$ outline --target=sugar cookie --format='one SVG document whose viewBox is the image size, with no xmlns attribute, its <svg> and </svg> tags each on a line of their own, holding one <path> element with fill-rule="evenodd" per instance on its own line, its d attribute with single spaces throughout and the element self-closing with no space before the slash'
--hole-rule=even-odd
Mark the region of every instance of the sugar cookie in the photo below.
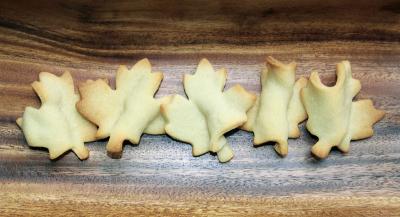
<svg viewBox="0 0 400 217">
<path fill-rule="evenodd" d="M 82 98 L 77 104 L 78 111 L 89 120 L 99 126 L 99 128 L 96 134 L 96 138 L 103 138 L 110 137 L 107 146 L 108 155 L 113 158 L 120 158 L 122 154 L 122 146 L 124 140 L 128 140 L 134 144 L 138 144 L 143 133 L 154 133 L 152 134 L 164 133 L 164 123 L 160 113 L 160 106 L 162 101 L 168 99 L 155 99 L 154 94 L 158 89 L 164 75 L 160 72 L 152 73 L 150 62 L 146 58 L 136 63 L 130 70 L 125 66 L 120 66 L 117 72 L 116 79 L 116 90 L 112 90 L 108 84 L 108 81 L 100 79 L 95 81 L 89 80 L 78 87 Z"/>
<path fill-rule="evenodd" d="M 271 57 L 266 58 L 267 65 L 267 69 L 263 70 L 261 74 L 261 79 L 262 91 L 255 104 L 247 113 L 248 119 L 246 123 L 242 126 L 242 129 L 254 132 L 254 144 L 259 145 L 268 142 L 276 142 L 275 149 L 281 156 L 286 156 L 288 152 L 288 138 L 296 138 L 300 136 L 300 132 L 298 128 L 298 124 L 306 119 L 307 115 L 300 100 L 300 91 L 307 83 L 307 79 L 301 78 L 295 83 L 295 75 L 296 63 L 284 64 Z"/>
<path fill-rule="evenodd" d="M 232 87 L 223 93 L 227 75 L 226 69 L 222 69 L 215 72 L 208 60 L 202 58 L 194 75 L 185 75 L 184 80 L 184 88 L 189 99 L 176 94 L 169 102 L 162 104 L 161 111 L 165 118 L 167 123 L 165 128 L 166 133 L 176 139 L 192 144 L 194 157 L 210 151 L 217 153 L 220 162 L 226 162 L 232 159 L 234 153 L 223 134 L 242 125 L 247 119 L 246 112 L 253 104 L 255 100 L 255 96 L 249 93 L 239 85 Z"/>
<path fill-rule="evenodd" d="M 84 146 L 84 142 L 92 141 L 95 139 L 96 127 L 91 123 L 83 118 L 78 112 L 74 106 L 79 99 L 79 95 L 74 93 L 74 84 L 71 76 L 69 72 L 65 72 L 62 76 L 58 77 L 52 74 L 43 71 L 39 76 L 40 82 L 36 81 L 32 83 L 32 87 L 39 97 L 42 103 L 41 107 L 37 109 L 30 107 L 26 108 L 22 118 L 17 118 L 17 123 L 22 129 L 28 144 L 33 147 L 43 147 L 48 148 L 50 159 L 54 159 L 71 149 L 81 160 L 89 158 L 89 150 Z"/>
<path fill-rule="evenodd" d="M 334 87 L 328 87 L 321 83 L 318 73 L 314 71 L 310 77 L 310 81 L 307 85 L 301 92 L 301 98 L 309 117 L 306 125 L 309 132 L 318 137 L 318 142 L 312 148 L 312 153 L 319 158 L 323 158 L 327 157 L 332 147 L 336 146 L 343 152 L 349 152 L 350 141 L 369 137 L 373 135 L 372 125 L 384 117 L 384 111 L 375 109 L 371 100 L 360 100 L 352 103 L 353 97 L 360 91 L 361 87 L 360 81 L 352 78 L 351 64 L 347 61 L 342 61 L 337 66 L 337 81 Z"/>
</svg>

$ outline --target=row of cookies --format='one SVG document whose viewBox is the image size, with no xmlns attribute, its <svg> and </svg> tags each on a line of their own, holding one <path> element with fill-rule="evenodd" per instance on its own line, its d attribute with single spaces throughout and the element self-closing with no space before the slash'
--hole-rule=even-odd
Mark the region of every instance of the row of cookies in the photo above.
<svg viewBox="0 0 400 217">
<path fill-rule="evenodd" d="M 312 72 L 309 80 L 302 78 L 295 80 L 296 63 L 284 64 L 271 57 L 267 57 L 267 67 L 261 74 L 262 91 L 258 97 L 238 85 L 224 91 L 227 74 L 225 69 L 215 71 L 208 60 L 202 58 L 194 75 L 185 74 L 183 81 L 186 97 L 179 95 L 166 96 L 158 99 L 153 98 L 163 78 L 162 72 L 152 72 L 150 62 L 146 59 L 139 61 L 130 69 L 121 65 L 116 74 L 116 90 L 112 89 L 106 79 L 88 80 L 79 86 L 80 95 L 75 93 L 73 79 L 67 71 L 60 77 L 44 72 L 40 73 L 38 81 L 33 82 L 32 86 L 42 102 L 40 109 L 27 107 L 22 118 L 17 119 L 17 123 L 21 128 L 29 145 L 35 147 L 43 147 L 48 148 L 51 160 L 56 158 L 71 149 L 81 160 L 89 158 L 89 151 L 83 143 L 109 137 L 107 148 L 108 155 L 113 158 L 121 158 L 123 143 L 126 139 L 135 144 L 139 144 L 142 133 L 153 134 L 166 134 L 177 140 L 191 144 L 194 157 L 209 152 L 216 152 L 220 162 L 226 162 L 232 159 L 234 153 L 223 134 L 237 128 L 254 132 L 254 144 L 259 145 L 268 142 L 276 142 L 275 149 L 282 157 L 288 154 L 288 138 L 298 138 L 300 134 L 298 124 L 308 118 L 306 126 L 310 133 L 318 137 L 318 141 L 312 148 L 312 153 L 321 159 L 327 157 L 332 147 L 336 146 L 345 153 L 349 150 L 350 141 L 370 137 L 373 133 L 372 125 L 384 117 L 384 112 L 374 108 L 371 100 L 351 101 L 361 88 L 360 82 L 352 77 L 351 67 L 349 61 L 342 61 L 337 66 L 337 81 L 334 86 L 328 87 L 321 83 L 317 72 Z"/>
</svg>

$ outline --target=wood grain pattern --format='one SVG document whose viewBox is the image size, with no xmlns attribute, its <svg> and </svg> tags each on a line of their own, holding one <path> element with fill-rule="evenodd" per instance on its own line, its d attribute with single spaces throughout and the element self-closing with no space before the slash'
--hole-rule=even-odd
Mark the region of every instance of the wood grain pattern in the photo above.
<svg viewBox="0 0 400 217">
<path fill-rule="evenodd" d="M 0 216 L 68 215 L 203 216 L 225 215 L 233 216 L 400 216 L 400 5 L 398 1 L 323 1 L 312 0 L 294 1 L 162 1 L 24 1 L 0 1 Z M 92 153 L 87 161 L 78 161 L 71 152 L 57 161 L 49 161 L 47 151 L 29 148 L 15 122 L 27 105 L 40 106 L 39 101 L 29 84 L 38 78 L 38 72 L 45 71 L 59 74 L 68 69 L 75 79 L 76 84 L 85 80 L 106 77 L 113 80 L 118 64 L 132 65 L 141 58 L 148 57 L 156 70 L 164 71 L 165 77 L 157 96 L 183 92 L 181 80 L 184 73 L 193 73 L 200 58 L 207 57 L 217 68 L 226 67 L 229 74 L 227 88 L 237 83 L 254 92 L 260 92 L 259 75 L 266 55 L 272 55 L 284 61 L 298 61 L 297 75 L 307 75 L 314 69 L 319 70 L 324 83 L 333 83 L 335 63 L 346 58 L 351 61 L 355 78 L 360 79 L 363 87 L 357 98 L 371 98 L 376 106 L 388 112 L 385 118 L 375 126 L 375 135 L 369 139 L 352 142 L 350 153 L 345 156 L 335 149 L 326 160 L 319 161 L 310 156 L 310 147 L 316 141 L 302 128 L 301 139 L 289 140 L 289 156 L 281 159 L 269 144 L 256 148 L 252 147 L 252 134 L 241 131 L 231 132 L 227 138 L 235 151 L 235 157 L 230 163 L 220 164 L 212 154 L 193 158 L 190 146 L 175 141 L 166 136 L 143 136 L 140 146 L 126 144 L 122 160 L 108 159 L 105 149 L 105 140 L 87 144 Z"/>
</svg>

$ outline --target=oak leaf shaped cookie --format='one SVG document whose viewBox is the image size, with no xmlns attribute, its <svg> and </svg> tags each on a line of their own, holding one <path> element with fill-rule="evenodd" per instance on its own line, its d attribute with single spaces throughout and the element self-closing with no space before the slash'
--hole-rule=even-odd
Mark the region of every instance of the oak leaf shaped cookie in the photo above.
<svg viewBox="0 0 400 217">
<path fill-rule="evenodd" d="M 128 140 L 134 144 L 138 144 L 143 133 L 158 134 L 164 133 L 164 121 L 160 113 L 160 106 L 162 101 L 169 98 L 155 99 L 154 95 L 158 89 L 164 75 L 160 72 L 151 73 L 151 65 L 147 58 L 136 63 L 130 70 L 125 66 L 120 66 L 117 72 L 116 79 L 116 90 L 111 89 L 107 80 L 100 79 L 95 81 L 89 80 L 81 85 L 79 89 L 82 98 L 77 104 L 77 108 L 82 115 L 99 127 L 95 138 L 103 138 L 110 137 L 106 148 L 109 156 L 113 158 L 120 158 L 122 154 L 123 141 Z"/>
<path fill-rule="evenodd" d="M 263 70 L 261 74 L 261 79 L 262 91 L 255 104 L 247 113 L 248 120 L 241 128 L 245 130 L 254 132 L 254 144 L 259 145 L 268 142 L 276 142 L 275 149 L 281 156 L 286 156 L 288 152 L 288 138 L 296 138 L 300 136 L 300 132 L 298 128 L 298 124 L 306 119 L 307 115 L 301 102 L 300 97 L 300 91 L 307 83 L 307 79 L 301 78 L 295 82 L 295 75 L 296 63 L 284 64 L 271 57 L 267 57 L 267 69 Z"/>
<path fill-rule="evenodd" d="M 307 85 L 301 92 L 302 100 L 309 117 L 306 125 L 309 132 L 318 137 L 318 142 L 312 148 L 312 153 L 319 158 L 323 158 L 327 157 L 332 147 L 337 146 L 342 152 L 348 152 L 350 141 L 366 138 L 373 135 L 373 124 L 382 119 L 385 113 L 383 111 L 375 109 L 371 100 L 360 100 L 352 103 L 353 97 L 360 91 L 361 87 L 359 80 L 353 79 L 350 63 L 347 61 L 342 61 L 337 66 L 337 81 L 335 86 L 329 87 L 321 83 L 318 73 L 314 71 L 310 77 L 310 81 Z"/>
<path fill-rule="evenodd" d="M 161 111 L 167 123 L 165 127 L 166 133 L 174 138 L 192 144 L 193 156 L 198 156 L 210 151 L 217 153 L 220 162 L 228 162 L 233 156 L 233 151 L 224 136 L 225 133 L 242 125 L 247 119 L 246 112 L 253 104 L 255 100 L 255 96 L 249 93 L 239 85 L 232 87 L 223 93 L 227 75 L 226 69 L 215 71 L 207 59 L 202 59 L 200 62 L 194 75 L 184 75 L 184 88 L 189 100 L 179 95 L 174 95 L 170 101 L 162 104 Z"/>
<path fill-rule="evenodd" d="M 95 140 L 96 126 L 83 118 L 76 109 L 75 104 L 79 99 L 79 95 L 74 93 L 74 84 L 71 76 L 69 72 L 65 72 L 62 76 L 58 77 L 52 74 L 43 71 L 39 76 L 40 82 L 36 81 L 32 83 L 32 87 L 39 97 L 42 103 L 41 107 L 37 109 L 30 107 L 26 108 L 22 118 L 17 119 L 17 123 L 23 131 L 28 144 L 33 147 L 46 147 L 49 151 L 50 159 L 54 159 L 71 149 L 81 160 L 89 158 L 89 150 L 84 146 L 84 142 Z"/>
</svg>

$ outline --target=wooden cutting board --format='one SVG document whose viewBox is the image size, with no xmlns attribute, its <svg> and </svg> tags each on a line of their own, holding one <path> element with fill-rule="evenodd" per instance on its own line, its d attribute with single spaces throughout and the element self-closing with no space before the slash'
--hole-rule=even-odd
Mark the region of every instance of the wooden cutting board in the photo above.
<svg viewBox="0 0 400 217">
<path fill-rule="evenodd" d="M 400 5 L 398 1 L 323 1 L 260 1 L 127 1 L 22 1 L 0 1 L 0 216 L 72 215 L 77 216 L 121 215 L 203 216 L 225 215 L 230 216 L 400 216 Z M 36 81 L 39 72 L 46 71 L 59 75 L 66 70 L 70 71 L 77 84 L 87 79 L 109 78 L 113 82 L 118 64 L 132 65 L 141 58 L 149 57 L 155 71 L 162 71 L 166 74 L 157 97 L 175 93 L 184 94 L 181 81 L 184 73 L 193 73 L 199 60 L 204 57 L 208 58 L 217 69 L 224 67 L 228 70 L 227 88 L 237 83 L 256 93 L 260 92 L 259 75 L 267 55 L 271 55 L 285 62 L 298 61 L 297 75 L 308 76 L 312 70 L 319 70 L 324 83 L 333 84 L 335 80 L 335 63 L 346 59 L 351 61 L 354 75 L 364 85 L 357 99 L 371 98 L 376 107 L 388 112 L 383 120 L 375 125 L 375 135 L 371 138 L 351 143 L 351 152 L 345 155 L 334 149 L 327 159 L 320 161 L 310 155 L 311 145 L 317 140 L 302 127 L 301 139 L 289 140 L 289 155 L 282 159 L 274 151 L 271 143 L 254 149 L 252 142 L 252 134 L 238 130 L 228 134 L 227 138 L 235 152 L 235 158 L 227 164 L 218 163 L 216 156 L 206 154 L 200 157 L 191 157 L 191 146 L 173 140 L 165 135 L 157 136 L 144 135 L 139 146 L 126 143 L 122 159 L 108 159 L 105 149 L 106 140 L 87 144 L 91 152 L 88 160 L 80 161 L 70 152 L 57 161 L 50 161 L 46 150 L 29 148 L 15 121 L 27 106 L 41 106 L 29 83 Z"/>
</svg>

